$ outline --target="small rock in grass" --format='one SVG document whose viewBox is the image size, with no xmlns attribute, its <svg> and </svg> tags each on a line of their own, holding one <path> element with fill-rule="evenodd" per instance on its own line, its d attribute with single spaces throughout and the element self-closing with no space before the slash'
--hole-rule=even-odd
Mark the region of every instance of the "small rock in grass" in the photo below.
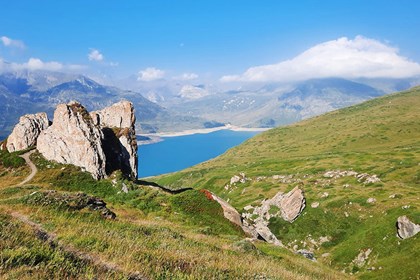
<svg viewBox="0 0 420 280">
<path fill-rule="evenodd" d="M 368 198 L 367 201 L 367 203 L 374 204 L 376 201 L 376 199 L 374 198 Z"/>
<path fill-rule="evenodd" d="M 312 208 L 318 208 L 319 206 L 319 202 L 313 202 L 311 205 Z"/>
</svg>

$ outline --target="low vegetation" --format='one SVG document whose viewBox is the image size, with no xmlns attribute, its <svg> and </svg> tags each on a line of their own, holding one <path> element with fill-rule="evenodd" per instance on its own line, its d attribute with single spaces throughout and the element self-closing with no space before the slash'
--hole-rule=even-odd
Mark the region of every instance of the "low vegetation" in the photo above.
<svg viewBox="0 0 420 280">
<path fill-rule="evenodd" d="M 291 224 L 277 217 L 270 220 L 270 228 L 291 250 L 302 249 L 313 251 L 318 261 L 362 278 L 377 279 L 417 279 L 420 275 L 416 262 L 420 248 L 419 236 L 400 241 L 396 236 L 395 222 L 400 215 L 407 215 L 414 223 L 420 223 L 420 189 L 420 110 L 420 87 L 389 95 L 366 102 L 362 104 L 339 110 L 292 125 L 273 129 L 261 134 L 230 150 L 220 157 L 177 173 L 160 176 L 157 181 L 168 187 L 192 186 L 211 190 L 227 200 L 241 212 L 246 205 L 258 206 L 261 201 L 272 197 L 279 191 L 286 192 L 297 186 L 304 188 L 307 205 L 301 217 Z M 326 172 L 339 170 L 376 175 L 381 181 L 366 183 L 353 176 L 334 178 L 325 177 Z M 354 261 L 361 251 L 368 249 L 372 250 L 367 262 L 359 267 Z M 248 179 L 245 183 L 229 184 L 231 178 L 241 172 L 245 173 Z M 369 203 L 368 198 L 373 198 L 374 202 Z"/>
<path fill-rule="evenodd" d="M 0 278 L 9 279 L 350 279 L 356 276 L 362 279 L 415 279 L 420 277 L 417 261 L 420 248 L 419 235 L 402 241 L 396 237 L 395 223 L 398 216 L 407 215 L 414 223 L 420 223 L 419 197 L 420 171 L 420 122 L 420 87 L 409 91 L 387 96 L 286 127 L 274 129 L 263 133 L 217 158 L 180 172 L 157 177 L 154 181 L 167 188 L 178 189 L 185 186 L 195 188 L 171 194 L 152 185 L 132 183 L 116 171 L 109 179 L 97 181 L 77 167 L 49 162 L 36 152 L 30 156 L 39 171 L 32 181 L 22 186 L 17 185 L 29 174 L 29 170 L 15 153 L 0 152 L 0 267 Z M 270 219 L 270 228 L 287 248 L 278 247 L 261 241 L 249 241 L 239 228 L 224 218 L 222 209 L 201 190 L 208 189 L 228 201 L 242 213 L 247 205 L 258 206 L 262 200 L 273 197 L 279 191 L 286 192 L 299 185 L 305 191 L 306 207 L 300 217 L 291 224 L 279 218 Z M 116 219 L 106 219 L 100 212 L 78 205 L 91 195 L 106 202 L 106 206 L 117 215 Z M 326 177 L 328 171 L 349 171 L 378 177 L 380 181 L 370 182 L 354 176 Z M 295 253 L 300 248 L 314 253 L 316 261 L 311 261 Z M 230 179 L 242 171 L 247 179 L 230 185 Z M 355 259 L 365 251 L 369 255 L 361 266 Z M 51 197 L 49 190 L 55 191 Z"/>
</svg>

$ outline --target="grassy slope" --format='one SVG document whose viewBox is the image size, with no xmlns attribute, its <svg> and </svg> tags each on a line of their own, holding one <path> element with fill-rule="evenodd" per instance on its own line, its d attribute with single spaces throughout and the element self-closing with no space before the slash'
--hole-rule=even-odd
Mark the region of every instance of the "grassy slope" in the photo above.
<svg viewBox="0 0 420 280">
<path fill-rule="evenodd" d="M 357 273 L 361 278 L 394 279 L 419 278 L 420 272 L 417 263 L 420 250 L 419 236 L 403 241 L 397 240 L 395 223 L 398 216 L 407 215 L 413 222 L 420 223 L 420 109 L 420 87 L 375 99 L 362 104 L 339 110 L 289 126 L 270 130 L 249 140 L 243 144 L 230 150 L 220 157 L 180 172 L 158 177 L 158 183 L 175 188 L 188 186 L 210 189 L 229 201 L 240 210 L 247 204 L 258 204 L 262 199 L 271 197 L 279 191 L 286 191 L 297 185 L 302 186 L 306 193 L 308 207 L 302 216 L 291 225 L 273 218 L 270 228 L 286 243 L 305 248 L 303 242 L 323 236 L 329 236 L 332 240 L 319 248 L 316 252 L 317 256 L 328 253 L 321 261 L 352 273 Z M 323 173 L 328 170 L 352 170 L 362 173 L 376 174 L 382 182 L 366 185 L 352 177 L 345 177 L 335 180 L 324 178 Z M 351 263 L 361 250 L 369 248 L 373 249 L 369 263 L 361 269 Z M 223 187 L 229 182 L 231 176 L 245 171 L 246 176 L 254 180 L 227 190 Z M 293 175 L 293 180 L 283 183 L 269 176 L 274 175 Z M 370 204 L 365 201 L 370 197 L 376 198 L 376 204 Z M 319 208 L 310 208 L 310 203 L 320 202 Z M 320 197 L 325 191 L 330 195 L 326 198 Z M 393 194 L 398 194 L 395 199 L 388 197 Z M 409 205 L 409 209 L 401 209 L 405 205 Z M 265 177 L 257 181 L 256 177 Z M 373 266 L 375 271 L 368 271 Z"/>
<path fill-rule="evenodd" d="M 81 172 L 76 167 L 48 162 L 36 153 L 30 157 L 40 171 L 29 185 L 15 186 L 30 173 L 15 154 L 0 152 L 0 279 L 126 279 L 130 273 L 137 272 L 152 279 L 263 279 L 267 277 L 271 279 L 346 279 L 344 275 L 334 271 L 319 263 L 313 263 L 284 249 L 276 248 L 259 243 L 257 248 L 243 242 L 244 236 L 239 228 L 225 220 L 220 206 L 200 192 L 194 190 L 175 195 L 170 195 L 148 187 L 137 186 L 117 176 L 117 187 L 112 186 L 111 180 L 94 181 L 89 174 Z M 84 209 L 79 211 L 64 207 L 59 203 L 40 203 L 29 198 L 31 193 L 52 189 L 62 192 L 72 192 L 81 191 L 103 198 L 117 215 L 117 221 L 103 220 L 98 213 Z M 56 238 L 60 246 L 52 246 L 47 242 L 41 241 L 44 237 L 31 227 L 15 218 L 16 214 L 25 216 Z M 62 249 L 70 247 L 93 258 L 97 262 L 90 262 Z M 119 192 L 123 182 L 132 190 L 127 194 Z M 118 267 L 118 270 L 105 270 L 98 262 L 111 267 Z M 5 158 L 12 165 L 3 164 Z"/>
</svg>

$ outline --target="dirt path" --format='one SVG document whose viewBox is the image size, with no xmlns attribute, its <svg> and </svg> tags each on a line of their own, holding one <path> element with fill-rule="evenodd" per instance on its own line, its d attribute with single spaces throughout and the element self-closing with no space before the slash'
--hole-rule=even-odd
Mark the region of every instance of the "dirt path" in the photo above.
<svg viewBox="0 0 420 280">
<path fill-rule="evenodd" d="M 28 225 L 35 231 L 37 238 L 46 243 L 54 249 L 58 249 L 66 252 L 70 254 L 74 257 L 78 259 L 94 265 L 106 271 L 114 272 L 118 272 L 126 275 L 127 279 L 134 280 L 149 280 L 148 278 L 138 273 L 128 273 L 118 266 L 118 265 L 102 260 L 98 257 L 94 255 L 89 254 L 79 250 L 68 244 L 64 244 L 58 240 L 55 234 L 48 232 L 39 224 L 32 221 L 25 215 L 21 214 L 17 212 L 11 212 L 10 215 L 23 223 Z"/>
<path fill-rule="evenodd" d="M 29 152 L 22 155 L 20 157 L 24 159 L 25 161 L 29 166 L 31 170 L 31 172 L 30 174 L 27 178 L 17 185 L 20 186 L 21 186 L 27 183 L 31 180 L 32 180 L 38 171 L 37 167 L 35 165 L 30 159 L 30 155 L 31 155 L 37 150 L 31 150 L 33 151 L 29 151 Z"/>
</svg>

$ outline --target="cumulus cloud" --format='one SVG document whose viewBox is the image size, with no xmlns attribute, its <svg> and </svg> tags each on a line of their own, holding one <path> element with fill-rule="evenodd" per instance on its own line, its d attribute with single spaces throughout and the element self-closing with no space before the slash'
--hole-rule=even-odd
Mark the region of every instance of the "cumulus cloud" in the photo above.
<svg viewBox="0 0 420 280">
<path fill-rule="evenodd" d="M 12 62 L 8 62 L 0 58 L 0 72 L 27 70 L 35 71 L 38 70 L 55 71 L 66 70 L 64 69 L 72 70 L 76 68 L 81 69 L 82 65 L 72 65 L 66 66 L 59 62 L 53 61 L 45 62 L 40 59 L 36 58 L 30 58 L 27 62 L 21 63 Z"/>
<path fill-rule="evenodd" d="M 0 40 L 4 46 L 8 47 L 12 47 L 20 49 L 24 49 L 25 48 L 25 44 L 21 41 L 19 40 L 15 40 L 5 36 L 1 36 L 3 37 L 0 37 Z"/>
<path fill-rule="evenodd" d="M 153 67 L 149 67 L 145 69 L 140 71 L 139 71 L 137 80 L 142 81 L 151 81 L 161 79 L 165 76 L 165 71 Z"/>
<path fill-rule="evenodd" d="M 88 59 L 91 61 L 102 61 L 104 58 L 103 54 L 98 50 L 96 49 L 91 49 L 89 54 L 88 55 Z"/>
<path fill-rule="evenodd" d="M 309 49 L 292 59 L 275 64 L 258 66 L 250 68 L 240 75 L 223 76 L 220 81 L 227 82 L 233 82 L 237 81 L 250 82 L 269 82 L 273 81 L 284 82 L 296 81 L 317 78 L 337 77 L 350 78 L 399 78 L 412 77 L 420 74 L 420 64 L 412 61 L 400 55 L 398 49 L 373 39 L 366 38 L 362 36 L 358 36 L 353 39 L 349 39 L 345 37 L 319 44 Z"/>
<path fill-rule="evenodd" d="M 57 71 L 62 69 L 63 67 L 63 65 L 61 63 L 53 61 L 49 62 L 44 62 L 40 59 L 36 58 L 30 58 L 27 63 L 22 64 L 23 68 L 25 68 L 31 70 L 40 70 Z"/>
<path fill-rule="evenodd" d="M 180 80 L 184 81 L 193 80 L 198 78 L 198 75 L 194 73 L 183 73 L 182 75 L 174 77 L 175 80 Z"/>
</svg>

